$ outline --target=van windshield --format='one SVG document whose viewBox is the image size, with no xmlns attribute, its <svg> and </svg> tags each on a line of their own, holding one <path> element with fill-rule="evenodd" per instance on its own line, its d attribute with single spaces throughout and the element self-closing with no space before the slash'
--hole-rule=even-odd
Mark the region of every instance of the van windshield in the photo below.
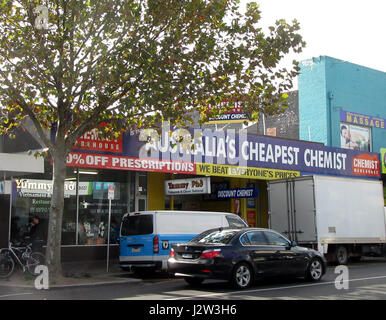
<svg viewBox="0 0 386 320">
<path fill-rule="evenodd" d="M 123 219 L 121 229 L 121 236 L 122 236 L 145 235 L 154 233 L 153 232 L 153 215 L 137 215 L 133 216 L 127 216 Z"/>
<path fill-rule="evenodd" d="M 201 233 L 189 242 L 195 243 L 214 244 L 228 244 L 238 231 L 238 230 L 212 230 Z"/>
</svg>

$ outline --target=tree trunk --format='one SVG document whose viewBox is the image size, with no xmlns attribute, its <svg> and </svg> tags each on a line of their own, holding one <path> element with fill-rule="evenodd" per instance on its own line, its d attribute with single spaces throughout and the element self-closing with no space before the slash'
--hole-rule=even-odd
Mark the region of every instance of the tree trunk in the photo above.
<svg viewBox="0 0 386 320">
<path fill-rule="evenodd" d="M 56 280 L 62 276 L 61 255 L 61 246 L 62 224 L 64 201 L 64 188 L 66 173 L 66 153 L 61 151 L 53 153 L 53 190 L 49 218 L 48 237 L 47 241 L 46 260 L 49 272 L 49 282 L 53 284 Z"/>
</svg>

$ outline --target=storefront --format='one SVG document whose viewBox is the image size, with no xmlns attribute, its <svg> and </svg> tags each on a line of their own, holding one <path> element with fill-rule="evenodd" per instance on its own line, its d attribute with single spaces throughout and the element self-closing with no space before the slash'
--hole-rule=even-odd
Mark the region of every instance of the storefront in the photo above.
<svg viewBox="0 0 386 320">
<path fill-rule="evenodd" d="M 43 173 L 44 171 L 44 164 L 43 159 L 37 159 L 30 155 L 24 154 L 0 153 L 0 171 L 1 175 L 0 188 L 0 248 L 7 246 L 10 239 L 11 229 L 11 206 L 12 200 L 11 196 L 12 190 L 12 177 L 23 175 L 29 175 Z"/>
<path fill-rule="evenodd" d="M 172 180 L 165 180 L 165 209 L 186 210 L 198 210 L 211 211 L 232 212 L 247 220 L 250 226 L 268 226 L 267 216 L 261 213 L 267 212 L 266 194 L 266 186 L 265 181 L 250 179 L 211 176 L 205 178 L 210 187 L 207 191 L 195 194 L 183 192 L 175 193 L 175 194 L 168 192 L 168 185 L 172 182 L 177 185 L 182 184 L 181 188 L 184 188 L 183 184 L 190 180 L 190 176 L 173 175 Z M 204 178 L 198 175 L 195 180 L 199 181 Z"/>
<path fill-rule="evenodd" d="M 274 179 L 282 179 L 311 174 L 335 175 L 355 178 L 380 179 L 380 167 L 379 154 L 357 150 L 329 147 L 319 143 L 282 139 L 264 136 L 248 135 L 244 132 L 233 130 L 216 131 L 208 129 L 194 129 L 188 130 L 171 128 L 165 123 L 161 133 L 151 130 L 143 130 L 137 134 L 123 134 L 122 152 L 113 154 L 109 153 L 100 154 L 75 151 L 69 155 L 68 166 L 76 165 L 86 168 L 100 168 L 109 169 L 119 172 L 135 171 L 148 173 L 147 209 L 151 210 L 166 209 L 220 211 L 232 212 L 241 216 L 253 226 L 268 227 L 268 206 L 266 181 Z M 193 182 L 198 186 L 203 180 L 211 187 L 197 192 L 183 188 L 189 184 L 193 188 Z"/>
<path fill-rule="evenodd" d="M 147 172 L 119 172 L 111 170 L 93 170 L 68 168 L 66 180 L 62 232 L 63 260 L 81 259 L 90 260 L 104 258 L 108 241 L 108 220 L 109 212 L 108 189 L 110 184 L 115 187 L 114 198 L 111 202 L 111 218 L 110 241 L 112 252 L 118 253 L 118 234 L 121 218 L 127 211 L 145 210 L 147 206 Z M 16 240 L 28 235 L 31 221 L 34 216 L 38 216 L 41 222 L 47 229 L 52 190 L 52 180 L 48 173 L 39 177 L 27 178 L 20 177 L 13 180 L 11 194 L 11 239 Z"/>
<path fill-rule="evenodd" d="M 109 211 L 108 190 L 110 185 L 116 187 L 111 207 L 111 256 L 117 258 L 119 250 L 117 239 L 119 225 L 123 214 L 130 211 L 172 209 L 234 212 L 249 222 L 250 226 L 268 227 L 267 181 L 311 174 L 335 175 L 375 179 L 380 179 L 380 167 L 379 154 L 347 149 L 327 147 L 321 144 L 262 136 L 248 135 L 234 130 L 216 131 L 207 129 L 175 130 L 164 125 L 161 135 L 151 130 L 144 130 L 136 134 L 124 133 L 121 138 L 113 141 L 98 141 L 93 134 L 85 135 L 68 157 L 62 237 L 62 261 L 105 259 L 107 244 L 107 220 Z M 28 231 L 26 227 L 33 216 L 37 215 L 44 221 L 48 218 L 52 185 L 52 166 L 46 161 L 44 173 L 19 177 L 12 179 L 11 230 L 12 237 L 19 236 Z"/>
</svg>

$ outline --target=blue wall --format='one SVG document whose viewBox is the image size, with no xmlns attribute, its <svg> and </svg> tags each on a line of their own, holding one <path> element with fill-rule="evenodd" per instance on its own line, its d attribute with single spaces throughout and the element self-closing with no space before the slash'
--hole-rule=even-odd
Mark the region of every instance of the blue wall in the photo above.
<svg viewBox="0 0 386 320">
<path fill-rule="evenodd" d="M 326 56 L 322 56 L 304 61 L 300 64 L 301 69 L 299 77 L 299 138 L 303 140 L 309 140 L 308 126 L 311 128 L 311 141 L 321 142 L 329 146 L 340 147 L 340 111 L 343 110 L 386 119 L 386 73 L 375 70 Z M 373 152 L 379 152 L 380 147 L 386 147 L 386 129 L 373 128 L 371 130 Z"/>
</svg>

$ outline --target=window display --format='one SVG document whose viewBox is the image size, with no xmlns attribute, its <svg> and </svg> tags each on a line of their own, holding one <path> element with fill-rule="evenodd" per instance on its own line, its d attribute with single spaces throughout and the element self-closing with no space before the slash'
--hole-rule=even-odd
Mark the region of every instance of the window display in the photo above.
<svg viewBox="0 0 386 320">
<path fill-rule="evenodd" d="M 127 211 L 134 211 L 136 201 L 147 201 L 147 173 L 119 172 L 111 170 L 103 170 L 88 172 L 84 170 L 79 172 L 73 168 L 68 168 L 66 181 L 62 229 L 62 245 L 102 245 L 108 243 L 108 223 L 109 211 L 108 188 L 110 184 L 115 186 L 114 198 L 111 202 L 110 244 L 118 244 L 119 230 L 122 217 Z M 13 181 L 14 191 L 12 206 L 11 240 L 24 239 L 28 235 L 33 217 L 38 216 L 45 224 L 47 229 L 52 191 L 52 181 L 48 179 L 19 179 Z"/>
</svg>

